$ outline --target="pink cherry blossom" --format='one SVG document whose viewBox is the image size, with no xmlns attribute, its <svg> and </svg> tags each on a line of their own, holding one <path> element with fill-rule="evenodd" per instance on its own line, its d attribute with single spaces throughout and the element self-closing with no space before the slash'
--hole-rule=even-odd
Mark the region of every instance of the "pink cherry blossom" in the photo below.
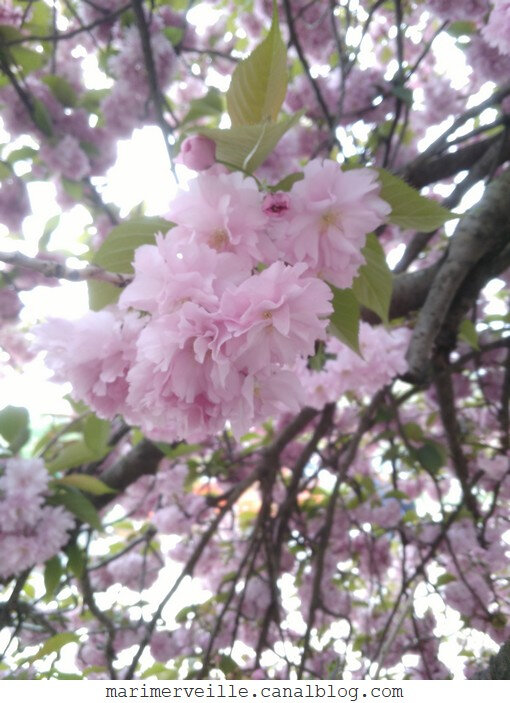
<svg viewBox="0 0 510 703">
<path fill-rule="evenodd" d="M 213 174 L 206 171 L 190 182 L 188 191 L 181 190 L 173 201 L 168 214 L 170 220 L 186 228 L 188 232 L 187 241 L 194 242 L 201 242 L 218 252 L 233 252 L 242 257 L 248 257 L 252 264 L 274 260 L 276 253 L 267 233 L 267 218 L 262 209 L 262 198 L 253 179 L 245 178 L 239 173 L 227 173 Z"/>
<path fill-rule="evenodd" d="M 227 290 L 223 296 L 220 311 L 227 329 L 232 335 L 232 340 L 225 343 L 225 352 L 228 357 L 234 359 L 236 366 L 250 372 L 255 372 L 274 362 L 281 364 L 292 363 L 299 354 L 306 356 L 313 353 L 314 341 L 325 337 L 326 319 L 333 309 L 329 301 L 332 296 L 330 289 L 321 281 L 309 276 L 306 265 L 285 266 L 282 262 L 276 262 L 260 273 L 249 278 L 235 289 Z"/>
<path fill-rule="evenodd" d="M 90 312 L 79 320 L 73 322 L 61 319 L 51 319 L 36 329 L 37 342 L 36 348 L 48 350 L 47 364 L 54 372 L 56 381 L 71 381 L 76 398 L 84 401 L 104 417 L 111 417 L 118 412 L 122 412 L 128 391 L 126 376 L 135 355 L 135 340 L 140 330 L 144 325 L 144 321 L 132 312 L 123 316 L 108 310 L 97 312 Z"/>
<path fill-rule="evenodd" d="M 501 54 L 510 54 L 510 48 L 509 44 L 510 34 L 510 0 L 494 0 L 493 4 L 493 8 L 488 21 L 482 31 L 482 35 L 489 45 L 497 48 Z"/>
<path fill-rule="evenodd" d="M 276 243 L 286 261 L 290 263 L 305 262 L 314 274 L 341 288 L 350 286 L 359 268 L 365 262 L 361 251 L 368 233 L 384 222 L 390 211 L 390 206 L 378 196 L 379 187 L 376 172 L 369 169 L 358 169 L 343 171 L 336 162 L 313 160 L 305 167 L 303 180 L 296 183 L 291 190 L 291 206 L 282 224 L 274 230 Z"/>
<path fill-rule="evenodd" d="M 75 524 L 74 518 L 64 508 L 43 505 L 43 498 L 50 480 L 42 459 L 30 459 L 12 458 L 6 460 L 3 474 L 0 478 L 0 578 L 9 577 L 35 565 L 44 562 L 55 555 L 68 540 L 68 534 Z"/>
</svg>

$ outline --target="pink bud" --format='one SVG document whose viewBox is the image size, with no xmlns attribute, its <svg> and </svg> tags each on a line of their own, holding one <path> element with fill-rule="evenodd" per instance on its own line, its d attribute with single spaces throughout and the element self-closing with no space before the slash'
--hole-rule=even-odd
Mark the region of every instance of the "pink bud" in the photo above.
<svg viewBox="0 0 510 703">
<path fill-rule="evenodd" d="M 179 157 L 179 161 L 187 167 L 196 171 L 202 171 L 212 166 L 215 162 L 215 152 L 216 146 L 213 141 L 202 135 L 193 135 L 186 138 L 182 143 Z"/>
<path fill-rule="evenodd" d="M 277 193 L 270 193 L 265 196 L 262 206 L 264 213 L 270 217 L 277 218 L 279 219 L 285 216 L 290 207 L 290 197 L 284 193 L 279 192 Z"/>
</svg>

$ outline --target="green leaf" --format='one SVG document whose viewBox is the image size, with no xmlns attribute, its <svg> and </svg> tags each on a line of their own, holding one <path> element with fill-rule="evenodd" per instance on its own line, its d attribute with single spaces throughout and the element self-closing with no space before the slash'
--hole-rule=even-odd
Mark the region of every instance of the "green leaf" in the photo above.
<svg viewBox="0 0 510 703">
<path fill-rule="evenodd" d="M 26 408 L 14 406 L 6 406 L 0 413 L 0 435 L 9 443 L 9 448 L 13 453 L 17 453 L 28 440 L 30 436 L 29 427 L 29 414 Z"/>
<path fill-rule="evenodd" d="M 74 107 L 77 103 L 77 96 L 75 91 L 71 84 L 64 78 L 53 74 L 50 74 L 43 77 L 42 80 L 49 87 L 53 94 L 61 104 L 67 107 Z"/>
<path fill-rule="evenodd" d="M 392 211 L 388 220 L 403 229 L 411 229 L 423 232 L 431 232 L 440 227 L 448 220 L 459 217 L 436 202 L 420 195 L 418 191 L 410 186 L 402 180 L 384 169 L 378 168 L 378 172 L 381 185 L 380 197 L 390 204 Z"/>
<path fill-rule="evenodd" d="M 424 468 L 431 473 L 434 474 L 444 465 L 445 461 L 444 451 L 442 447 L 431 440 L 427 440 L 421 447 L 413 450 L 415 457 Z"/>
<path fill-rule="evenodd" d="M 57 227 L 59 226 L 60 222 L 60 213 L 49 218 L 44 228 L 43 233 L 40 238 L 38 243 L 38 247 L 39 251 L 45 251 L 46 249 L 52 234 Z"/>
<path fill-rule="evenodd" d="M 472 321 L 468 319 L 464 319 L 461 323 L 459 327 L 458 334 L 459 338 L 468 344 L 473 349 L 478 351 L 480 349 L 478 339 L 478 335 L 475 326 Z"/>
<path fill-rule="evenodd" d="M 43 54 L 37 52 L 22 46 L 17 45 L 9 47 L 9 52 L 15 62 L 22 70 L 25 75 L 29 74 L 29 73 L 42 67 L 45 62 L 45 58 Z"/>
<path fill-rule="evenodd" d="M 404 492 L 399 490 L 394 489 L 396 490 L 391 490 L 385 493 L 383 497 L 385 499 L 394 498 L 400 500 L 409 500 L 409 496 Z"/>
<path fill-rule="evenodd" d="M 92 89 L 83 93 L 79 99 L 78 104 L 79 107 L 83 107 L 87 112 L 97 114 L 99 113 L 102 100 L 109 94 L 109 89 Z"/>
<path fill-rule="evenodd" d="M 239 667 L 235 661 L 230 656 L 225 654 L 221 654 L 220 658 L 219 667 L 223 673 L 228 674 L 226 675 L 232 674 L 239 671 Z"/>
<path fill-rule="evenodd" d="M 36 125 L 46 136 L 51 137 L 53 136 L 53 126 L 50 114 L 42 101 L 38 99 L 32 99 L 33 107 L 33 118 Z"/>
<path fill-rule="evenodd" d="M 37 653 L 28 659 L 29 662 L 33 662 L 46 656 L 52 653 L 60 651 L 61 648 L 70 643 L 79 641 L 79 637 L 76 633 L 64 632 L 55 635 L 49 638 L 42 646 Z"/>
<path fill-rule="evenodd" d="M 295 183 L 304 179 L 304 172 L 294 172 L 285 177 L 276 184 L 274 186 L 270 186 L 269 189 L 272 192 L 276 192 L 280 191 L 289 192 L 292 188 Z"/>
<path fill-rule="evenodd" d="M 38 150 L 28 146 L 24 146 L 11 152 L 7 157 L 7 161 L 10 163 L 15 163 L 21 160 L 33 159 L 38 154 Z"/>
<path fill-rule="evenodd" d="M 111 429 L 110 422 L 99 418 L 93 414 L 91 414 L 85 419 L 84 426 L 84 440 L 89 449 L 95 453 L 101 455 L 108 450 L 108 441 Z"/>
<path fill-rule="evenodd" d="M 437 579 L 435 585 L 437 587 L 446 585 L 449 583 L 456 581 L 458 579 L 452 574 L 447 572 L 445 573 L 440 575 Z"/>
<path fill-rule="evenodd" d="M 44 2 L 33 2 L 30 8 L 30 20 L 27 24 L 31 34 L 48 34 L 51 29 L 52 21 L 52 11 L 48 5 Z"/>
<path fill-rule="evenodd" d="M 202 445 L 198 444 L 188 444 L 184 442 L 180 442 L 176 447 L 163 443 L 156 442 L 156 446 L 164 453 L 167 458 L 174 459 L 202 450 Z"/>
<path fill-rule="evenodd" d="M 290 128 L 296 124 L 301 115 L 297 114 L 291 117 L 287 117 L 275 124 L 267 123 L 221 129 L 199 128 L 197 132 L 208 137 L 216 143 L 216 160 L 230 166 L 250 173 L 260 166 L 275 147 L 281 138 Z"/>
<path fill-rule="evenodd" d="M 361 267 L 352 287 L 354 295 L 359 303 L 377 314 L 384 323 L 388 322 L 389 307 L 391 301 L 393 282 L 392 274 L 387 264 L 384 251 L 376 236 L 371 232 L 367 237 L 366 244 L 362 251 L 365 258 L 366 264 Z"/>
<path fill-rule="evenodd" d="M 139 217 L 122 223 L 111 230 L 107 237 L 92 259 L 91 263 L 99 266 L 109 271 L 117 273 L 133 273 L 132 265 L 135 250 L 145 244 L 153 244 L 155 240 L 155 234 L 159 232 L 165 233 L 174 225 L 167 220 L 157 217 Z M 88 281 L 89 300 L 90 308 L 96 311 L 101 309 L 106 305 L 116 301 L 120 294 L 120 289 L 114 285 L 100 281 Z"/>
<path fill-rule="evenodd" d="M 391 86 L 391 92 L 409 107 L 412 107 L 413 101 L 413 91 L 405 86 L 399 84 Z"/>
<path fill-rule="evenodd" d="M 405 435 L 405 437 L 409 440 L 418 442 L 424 440 L 423 430 L 418 424 L 413 422 L 409 422 L 404 425 L 403 428 Z"/>
<path fill-rule="evenodd" d="M 14 27 L 10 25 L 0 25 L 0 39 L 5 40 L 5 42 L 21 39 L 24 37 L 19 30 Z"/>
<path fill-rule="evenodd" d="M 143 679 L 147 678 L 151 676 L 156 676 L 162 672 L 167 672 L 167 667 L 161 662 L 154 662 L 150 667 L 146 669 L 141 673 L 140 678 Z"/>
<path fill-rule="evenodd" d="M 54 473 L 83 465 L 100 459 L 107 452 L 105 451 L 100 455 L 96 452 L 91 450 L 82 439 L 65 444 L 59 451 L 58 456 L 47 464 L 49 473 Z"/>
<path fill-rule="evenodd" d="M 198 119 L 205 117 L 220 117 L 223 112 L 223 100 L 221 92 L 216 88 L 212 87 L 204 97 L 191 100 L 189 110 L 183 121 L 183 124 L 195 121 Z"/>
<path fill-rule="evenodd" d="M 85 563 L 86 559 L 84 553 L 75 543 L 70 543 L 66 548 L 66 553 L 68 557 L 68 565 L 73 575 L 80 579 L 84 571 Z"/>
<path fill-rule="evenodd" d="M 13 171 L 10 165 L 4 161 L 0 161 L 0 181 L 4 180 L 7 178 L 11 177 L 13 175 Z"/>
<path fill-rule="evenodd" d="M 65 192 L 73 199 L 77 201 L 80 201 L 84 199 L 84 191 L 83 184 L 77 181 L 75 181 L 62 177 L 61 182 Z"/>
<path fill-rule="evenodd" d="M 229 89 L 227 93 L 227 109 L 234 127 L 257 124 L 268 121 L 275 122 L 286 94 L 287 86 L 286 46 L 282 39 L 279 26 L 276 2 L 274 2 L 271 28 L 266 38 L 254 50 L 247 58 L 239 63 L 233 73 Z"/>
<path fill-rule="evenodd" d="M 330 286 L 333 292 L 333 312 L 330 319 L 329 331 L 358 354 L 360 354 L 359 341 L 359 331 L 360 313 L 359 304 L 351 289 L 339 289 L 331 285 Z"/>
<path fill-rule="evenodd" d="M 58 556 L 55 556 L 46 562 L 44 573 L 44 582 L 46 591 L 45 598 L 47 602 L 51 601 L 54 594 L 60 582 L 61 576 L 63 572 L 62 565 Z"/>
<path fill-rule="evenodd" d="M 152 244 L 155 240 L 155 234 L 159 232 L 166 233 L 173 225 L 171 221 L 158 217 L 139 217 L 123 223 L 113 228 L 92 259 L 92 263 L 112 272 L 121 273 L 129 273 L 133 271 L 132 264 L 135 249 L 144 244 Z"/>
<path fill-rule="evenodd" d="M 450 23 L 446 30 L 449 34 L 456 38 L 467 35 L 469 36 L 473 34 L 477 31 L 477 26 L 474 22 L 466 21 L 457 21 Z"/>
<path fill-rule="evenodd" d="M 76 516 L 79 520 L 90 525 L 97 530 L 102 530 L 100 518 L 98 513 L 91 501 L 78 491 L 73 489 L 65 489 L 49 499 L 49 503 L 55 505 L 61 505 Z"/>
<path fill-rule="evenodd" d="M 31 599 L 35 598 L 35 589 L 33 585 L 29 583 L 25 583 L 22 590 L 26 594 L 29 599 Z"/>
<path fill-rule="evenodd" d="M 99 479 L 85 474 L 70 474 L 53 481 L 53 485 L 69 486 L 94 495 L 101 495 L 114 493 L 117 492 Z"/>
<path fill-rule="evenodd" d="M 163 29 L 163 33 L 169 41 L 173 46 L 177 46 L 181 41 L 183 37 L 184 31 L 182 28 L 169 26 Z"/>
</svg>

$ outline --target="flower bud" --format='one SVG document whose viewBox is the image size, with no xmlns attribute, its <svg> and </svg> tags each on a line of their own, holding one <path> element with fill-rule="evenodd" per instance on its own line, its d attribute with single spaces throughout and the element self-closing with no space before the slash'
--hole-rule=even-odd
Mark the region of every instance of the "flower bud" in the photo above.
<svg viewBox="0 0 510 703">
<path fill-rule="evenodd" d="M 212 166 L 215 162 L 215 152 L 216 146 L 213 141 L 202 135 L 193 135 L 186 138 L 182 143 L 179 158 L 180 163 L 191 169 L 198 171 L 202 171 Z"/>
</svg>

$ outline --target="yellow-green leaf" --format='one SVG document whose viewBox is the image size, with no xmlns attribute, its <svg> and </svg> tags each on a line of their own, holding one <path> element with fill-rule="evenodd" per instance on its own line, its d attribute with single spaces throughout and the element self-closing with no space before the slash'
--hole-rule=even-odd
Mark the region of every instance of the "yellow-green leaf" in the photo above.
<svg viewBox="0 0 510 703">
<path fill-rule="evenodd" d="M 61 505 L 76 516 L 79 520 L 90 525 L 94 528 L 98 530 L 102 529 L 100 517 L 97 511 L 89 499 L 85 497 L 82 493 L 77 490 L 70 488 L 63 488 L 56 495 L 50 498 L 48 502 L 53 505 Z"/>
<path fill-rule="evenodd" d="M 44 582 L 46 591 L 45 599 L 48 603 L 52 598 L 59 584 L 63 570 L 62 565 L 58 556 L 54 556 L 46 562 L 44 573 Z"/>
<path fill-rule="evenodd" d="M 352 289 L 355 297 L 360 304 L 373 311 L 387 324 L 392 291 L 392 274 L 387 264 L 383 248 L 374 234 L 370 233 L 367 237 L 366 245 L 362 251 L 366 262 L 360 269 L 357 277 L 354 281 Z"/>
<path fill-rule="evenodd" d="M 223 96 L 217 88 L 211 87 L 206 95 L 201 98 L 193 99 L 190 103 L 189 111 L 181 123 L 183 124 L 196 121 L 198 119 L 205 117 L 220 117 L 223 112 Z"/>
<path fill-rule="evenodd" d="M 477 333 L 476 328 L 472 321 L 465 318 L 461 323 L 459 327 L 459 331 L 458 335 L 460 339 L 467 343 L 471 348 L 475 350 L 479 350 L 478 334 Z"/>
<path fill-rule="evenodd" d="M 72 543 L 67 546 L 65 550 L 68 557 L 68 566 L 71 571 L 77 578 L 81 578 L 85 567 L 86 562 L 85 553 L 74 543 Z"/>
<path fill-rule="evenodd" d="M 59 633 L 49 638 L 41 647 L 36 654 L 35 654 L 26 661 L 33 662 L 52 653 L 57 652 L 64 646 L 69 643 L 79 641 L 79 637 L 76 633 L 65 632 L 63 633 Z"/>
<path fill-rule="evenodd" d="M 93 495 L 102 495 L 110 493 L 115 493 L 115 491 L 102 481 L 92 476 L 84 474 L 70 474 L 59 479 L 55 479 L 53 483 L 56 485 L 70 486 Z"/>
<path fill-rule="evenodd" d="M 91 451 L 100 455 L 107 449 L 108 440 L 110 435 L 110 422 L 99 418 L 93 414 L 89 414 L 85 420 L 84 425 L 84 442 Z"/>
<path fill-rule="evenodd" d="M 275 124 L 267 123 L 236 127 L 228 129 L 216 129 L 202 128 L 197 131 L 213 140 L 216 144 L 216 159 L 230 166 L 250 173 L 260 166 L 275 147 L 283 135 L 299 120 L 300 113 L 291 117 L 287 117 Z"/>
<path fill-rule="evenodd" d="M 275 122 L 286 94 L 288 78 L 286 60 L 286 46 L 281 36 L 278 19 L 277 7 L 275 1 L 271 27 L 267 36 L 246 59 L 240 62 L 233 73 L 229 89 L 227 93 L 227 108 L 233 126 L 254 125 L 267 121 Z"/>
<path fill-rule="evenodd" d="M 360 313 L 359 304 L 354 295 L 351 289 L 339 289 L 331 285 L 333 293 L 333 312 L 330 318 L 329 332 L 335 336 L 357 353 L 360 354 L 359 341 L 359 331 Z"/>
<path fill-rule="evenodd" d="M 440 227 L 448 220 L 457 218 L 459 216 L 444 208 L 438 203 L 421 195 L 418 191 L 410 186 L 401 179 L 384 169 L 377 169 L 381 186 L 380 197 L 390 204 L 392 211 L 388 220 L 403 229 L 411 229 L 423 232 L 430 232 Z"/>
<path fill-rule="evenodd" d="M 74 107 L 77 103 L 77 95 L 71 84 L 63 77 L 52 74 L 48 74 L 41 79 L 50 89 L 59 102 L 66 107 Z"/>
<path fill-rule="evenodd" d="M 133 271 L 132 264 L 135 250 L 143 244 L 152 244 L 155 240 L 155 234 L 159 232 L 166 233 L 173 225 L 170 221 L 157 217 L 138 217 L 123 223 L 113 228 L 90 262 L 114 273 L 129 273 Z M 120 294 L 120 289 L 114 285 L 100 281 L 88 281 L 89 300 L 90 308 L 96 311 L 117 300 Z"/>
<path fill-rule="evenodd" d="M 18 452 L 21 447 L 28 441 L 30 435 L 29 428 L 29 414 L 26 408 L 14 406 L 6 406 L 0 413 L 0 435 L 8 442 L 10 450 L 14 453 Z"/>
<path fill-rule="evenodd" d="M 56 458 L 49 462 L 47 465 L 49 473 L 53 473 L 80 466 L 83 464 L 93 462 L 103 457 L 106 451 L 101 454 L 91 450 L 82 440 L 66 443 L 60 450 Z"/>
</svg>

